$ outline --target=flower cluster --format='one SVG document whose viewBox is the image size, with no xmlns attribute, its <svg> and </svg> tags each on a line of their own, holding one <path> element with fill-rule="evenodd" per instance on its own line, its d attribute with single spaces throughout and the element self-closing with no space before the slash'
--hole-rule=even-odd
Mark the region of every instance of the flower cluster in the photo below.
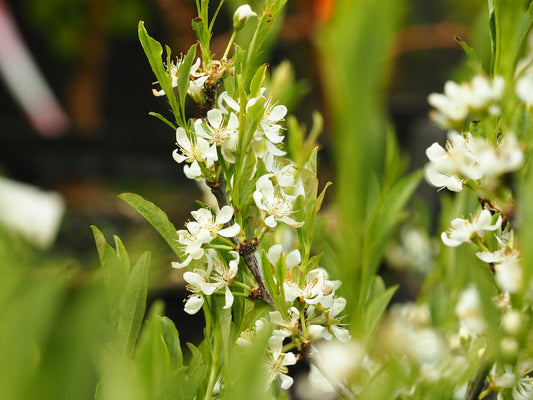
<svg viewBox="0 0 533 400">
<path fill-rule="evenodd" d="M 426 154 L 430 161 L 425 168 L 426 179 L 434 186 L 441 188 L 445 187 L 452 191 L 457 192 L 462 191 L 464 182 L 477 182 L 484 179 L 484 184 L 492 184 L 493 179 L 509 172 L 515 171 L 522 166 L 524 159 L 524 154 L 515 136 L 510 134 L 493 146 L 484 139 L 472 136 L 469 132 L 461 134 L 450 130 L 445 148 L 435 142 L 426 150 Z"/>
<path fill-rule="evenodd" d="M 481 112 L 485 111 L 493 115 L 499 115 L 501 111 L 498 101 L 502 98 L 504 90 L 504 81 L 503 77 L 498 76 L 491 80 L 481 75 L 477 75 L 469 82 L 458 84 L 452 81 L 446 82 L 444 86 L 444 94 L 433 93 L 428 96 L 428 103 L 436 109 L 431 115 L 432 119 L 443 128 L 450 128 L 461 126 L 470 114 L 474 112 Z"/>
</svg>

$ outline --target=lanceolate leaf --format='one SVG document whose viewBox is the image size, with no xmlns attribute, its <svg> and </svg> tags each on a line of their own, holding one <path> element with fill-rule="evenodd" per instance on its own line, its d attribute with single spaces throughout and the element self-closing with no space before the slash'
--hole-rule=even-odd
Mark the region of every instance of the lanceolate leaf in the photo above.
<svg viewBox="0 0 533 400">
<path fill-rule="evenodd" d="M 139 40 L 148 59 L 153 72 L 166 95 L 172 110 L 179 124 L 184 126 L 184 121 L 180 119 L 181 115 L 179 111 L 177 100 L 172 87 L 172 79 L 165 68 L 162 59 L 163 50 L 161 44 L 153 38 L 149 36 L 144 26 L 144 21 L 139 22 L 138 30 Z M 168 54 L 168 59 L 171 57 Z"/>
<path fill-rule="evenodd" d="M 157 230 L 177 256 L 180 257 L 180 249 L 177 242 L 176 228 L 174 226 L 169 220 L 166 214 L 158 207 L 151 202 L 138 195 L 130 193 L 122 193 L 119 197 L 135 209 Z"/>
<path fill-rule="evenodd" d="M 121 297 L 119 307 L 120 312 L 119 316 L 118 327 L 120 337 L 124 339 L 125 353 L 131 356 L 133 352 L 145 313 L 147 292 L 148 274 L 150 259 L 150 253 L 145 252 L 137 262 L 131 271 L 124 292 Z"/>
</svg>

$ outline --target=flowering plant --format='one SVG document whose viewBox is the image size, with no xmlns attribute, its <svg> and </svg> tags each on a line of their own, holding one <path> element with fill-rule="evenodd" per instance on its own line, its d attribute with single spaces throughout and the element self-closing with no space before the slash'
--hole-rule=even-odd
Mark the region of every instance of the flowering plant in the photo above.
<svg viewBox="0 0 533 400">
<path fill-rule="evenodd" d="M 492 56 L 487 72 L 474 50 L 458 38 L 474 70 L 470 80 L 446 83 L 443 94 L 430 94 L 431 117 L 440 128 L 449 130 L 446 144 L 433 143 L 426 152 L 429 161 L 424 170 L 405 175 L 405 163 L 385 119 L 379 96 L 385 72 L 375 49 L 385 52 L 391 45 L 402 2 L 339 2 L 334 24 L 322 30 L 318 44 L 323 56 L 327 97 L 331 105 L 338 160 L 336 201 L 337 233 L 329 239 L 318 216 L 329 183 L 319 190 L 316 141 L 320 117 L 308 136 L 272 94 L 266 65 L 258 61 L 269 30 L 281 15 L 286 0 L 268 0 L 258 13 L 246 4 L 233 14 L 233 29 L 222 57 L 218 58 L 209 47 L 214 22 L 224 2 L 220 2 L 214 14 L 208 13 L 209 0 L 197 1 L 198 17 L 191 23 L 199 41 L 175 61 L 168 46 L 163 60 L 163 48 L 139 23 L 139 38 L 157 80 L 154 95 L 167 97 L 172 116 L 151 113 L 169 126 L 177 140 L 171 157 L 183 167 L 183 174 L 203 187 L 207 195 L 183 229 L 177 230 L 161 209 L 136 194 L 121 194 L 163 237 L 176 255 L 171 267 L 182 271 L 188 294 L 183 310 L 190 315 L 202 312 L 205 320 L 204 339 L 198 347 L 188 343 L 189 361 L 184 360 L 178 332 L 156 304 L 137 342 L 146 301 L 147 254 L 131 269 L 125 248 L 118 239 L 114 251 L 94 227 L 107 290 L 114 348 L 126 356 L 134 372 L 153 367 L 141 387 L 157 398 L 283 398 L 303 387 L 304 398 L 378 398 L 397 399 L 448 398 L 480 399 L 494 393 L 500 399 L 531 398 L 531 294 L 530 251 L 525 245 L 533 234 L 528 224 L 533 217 L 527 206 L 533 191 L 528 159 L 531 131 L 530 98 L 532 50 L 525 45 L 533 19 L 532 10 L 501 0 L 489 1 Z M 448 189 L 456 197 L 445 197 L 439 246 L 416 227 L 398 229 L 408 216 L 404 209 L 422 177 L 439 190 Z M 386 309 L 397 287 L 387 287 L 378 273 L 384 257 L 391 266 L 401 258 L 402 269 L 411 266 L 426 280 L 416 303 L 396 304 Z M 386 29 L 369 42 L 364 34 L 369 22 L 378 20 Z M 307 362 L 310 372 L 295 384 L 294 367 Z M 411 234 L 399 247 L 387 246 L 398 232 Z M 367 63 L 351 62 L 359 54 L 368 54 Z M 110 396 L 110 386 L 102 383 L 102 399 Z M 237 33 L 252 26 L 249 40 Z M 338 38 L 355 37 L 349 48 Z M 413 241 L 424 248 L 412 250 Z M 352 118 L 355 107 L 360 118 Z"/>
</svg>

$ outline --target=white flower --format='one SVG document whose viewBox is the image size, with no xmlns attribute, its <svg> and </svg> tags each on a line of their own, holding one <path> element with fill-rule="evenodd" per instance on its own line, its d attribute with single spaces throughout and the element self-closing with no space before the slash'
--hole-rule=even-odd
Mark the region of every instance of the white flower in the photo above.
<svg viewBox="0 0 533 400">
<path fill-rule="evenodd" d="M 431 162 L 425 166 L 425 172 L 426 180 L 434 186 L 442 188 L 445 187 L 452 191 L 458 192 L 462 190 L 462 183 L 464 179 L 476 180 L 482 178 L 482 173 L 479 167 L 477 156 L 474 152 L 474 148 L 471 143 L 477 139 L 473 139 L 469 133 L 462 135 L 454 131 L 450 131 L 448 135 L 449 140 L 446 144 L 446 150 L 437 143 L 433 143 L 426 151 L 426 155 Z"/>
<path fill-rule="evenodd" d="M 483 333 L 486 329 L 487 325 L 482 312 L 481 301 L 477 289 L 472 286 L 463 291 L 457 304 L 455 310 L 455 312 L 460 321 L 462 327 L 467 335 L 478 335 Z"/>
<path fill-rule="evenodd" d="M 301 255 L 300 250 L 296 249 L 292 251 L 285 257 L 285 261 L 287 269 L 289 270 L 301 263 Z M 272 265 L 276 265 L 282 253 L 282 245 L 278 244 L 270 247 L 267 253 L 267 257 L 269 261 L 270 261 Z"/>
<path fill-rule="evenodd" d="M 201 119 L 197 119 L 194 125 L 196 134 L 200 137 L 206 139 L 211 143 L 221 147 L 222 154 L 227 162 L 235 162 L 234 153 L 237 149 L 239 134 L 238 129 L 239 125 L 239 121 L 237 117 L 234 113 L 230 113 L 227 123 L 224 123 L 223 113 L 218 109 L 212 109 L 207 112 L 207 121 L 206 126 L 208 130 L 204 129 L 203 122 Z"/>
<path fill-rule="evenodd" d="M 171 267 L 179 269 L 189 265 L 192 260 L 199 260 L 204 254 L 203 245 L 209 243 L 218 235 L 225 237 L 232 237 L 236 235 L 240 232 L 240 227 L 237 223 L 225 228 L 222 227 L 231 220 L 233 213 L 233 209 L 229 206 L 225 206 L 219 211 L 214 219 L 212 213 L 208 210 L 204 208 L 191 212 L 196 221 L 190 221 L 186 224 L 187 230 L 180 230 L 177 232 L 178 236 L 178 243 L 184 246 L 183 252 L 188 256 L 183 262 L 173 262 Z"/>
<path fill-rule="evenodd" d="M 232 307 L 234 297 L 229 288 L 238 270 L 239 254 L 233 250 L 229 252 L 233 259 L 227 264 L 218 256 L 215 250 L 209 249 L 207 253 L 207 270 L 196 269 L 192 272 L 188 271 L 184 273 L 183 278 L 188 283 L 187 287 L 193 294 L 190 296 L 185 305 L 185 311 L 190 314 L 196 313 L 202 306 L 204 299 L 201 294 L 209 296 L 218 290 L 225 288 L 225 302 L 224 310 Z"/>
<path fill-rule="evenodd" d="M 256 183 L 256 189 L 253 194 L 254 200 L 258 208 L 266 213 L 265 224 L 272 228 L 276 227 L 278 222 L 283 222 L 292 227 L 300 227 L 305 223 L 295 221 L 294 219 L 289 217 L 293 212 L 294 203 L 297 196 L 290 196 L 284 193 L 280 190 L 275 190 L 271 180 L 270 179 L 271 173 L 260 177 Z"/>
<path fill-rule="evenodd" d="M 344 309 L 346 305 L 346 300 L 340 296 L 335 298 L 331 295 L 327 297 L 327 301 L 322 301 L 321 305 L 326 308 L 317 315 L 315 312 L 316 308 L 313 304 L 308 308 L 307 317 L 309 321 L 308 332 L 312 339 L 317 340 L 321 338 L 330 341 L 334 336 L 340 343 L 347 343 L 350 341 L 351 337 L 348 330 L 340 326 L 341 318 L 337 317 Z"/>
<path fill-rule="evenodd" d="M 504 86 L 504 80 L 502 76 L 497 76 L 491 81 L 486 77 L 478 75 L 473 78 L 470 82 L 465 82 L 460 85 L 452 81 L 447 81 L 444 86 L 444 94 L 433 93 L 428 96 L 428 101 L 436 110 L 431 115 L 432 119 L 440 126 L 444 128 L 448 128 L 462 124 L 469 114 L 473 111 L 481 112 L 486 111 L 490 114 L 495 115 L 499 115 L 500 109 L 497 103 L 503 96 Z"/>
<path fill-rule="evenodd" d="M 477 138 L 471 141 L 471 146 L 475 154 L 477 163 L 480 171 L 483 177 L 488 178 L 496 177 L 509 172 L 515 171 L 523 165 L 524 159 L 524 154 L 516 137 L 514 134 L 509 133 L 495 146 L 490 145 L 486 140 Z"/>
<path fill-rule="evenodd" d="M 238 252 L 234 251 L 228 253 L 234 258 L 227 264 L 222 260 L 218 256 L 215 250 L 209 249 L 207 253 L 208 266 L 208 270 L 212 271 L 211 278 L 214 281 L 215 291 L 220 289 L 225 288 L 225 304 L 224 309 L 232 308 L 231 307 L 233 303 L 234 297 L 229 288 L 229 286 L 233 281 L 238 271 L 238 266 L 240 257 Z"/>
<path fill-rule="evenodd" d="M 173 151 L 173 156 L 174 160 L 179 163 L 186 162 L 192 164 L 189 166 L 184 166 L 184 172 L 188 178 L 193 179 L 199 178 L 202 173 L 199 163 L 203 164 L 208 168 L 212 167 L 217 159 L 216 145 L 210 146 L 208 141 L 201 137 L 196 137 L 195 143 L 191 142 L 183 128 L 178 127 L 176 131 L 176 141 L 179 148 Z"/>
<path fill-rule="evenodd" d="M 188 271 L 184 273 L 183 278 L 188 283 L 187 288 L 193 294 L 187 299 L 184 310 L 189 314 L 194 314 L 200 310 L 204 302 L 204 299 L 201 294 L 211 295 L 215 289 L 213 285 L 208 283 L 209 275 L 209 271 L 205 271 L 201 269 L 196 269 L 192 272 Z"/>
<path fill-rule="evenodd" d="M 224 206 L 215 216 L 207 209 L 203 208 L 190 212 L 196 221 L 188 222 L 186 225 L 188 230 L 197 237 L 204 243 L 208 243 L 218 235 L 225 237 L 232 237 L 237 235 L 240 231 L 240 226 L 236 223 L 226 228 L 222 228 L 233 218 L 233 208 L 229 206 Z"/>
<path fill-rule="evenodd" d="M 249 18 L 257 16 L 256 12 L 253 12 L 251 8 L 248 4 L 245 4 L 239 7 L 238 7 L 234 14 L 233 19 L 233 30 L 238 31 L 243 28 Z"/>
<path fill-rule="evenodd" d="M 269 317 L 271 322 L 278 327 L 281 327 L 281 329 L 275 329 L 273 333 L 275 336 L 279 336 L 284 338 L 299 334 L 300 314 L 297 308 L 291 306 L 288 311 L 288 320 L 283 319 L 282 314 L 278 311 L 274 311 L 269 313 Z"/>
<path fill-rule="evenodd" d="M 265 369 L 269 386 L 278 376 L 281 383 L 281 388 L 286 390 L 292 386 L 293 382 L 293 378 L 287 375 L 288 371 L 287 366 L 296 364 L 297 360 L 296 356 L 292 352 L 284 353 L 282 352 L 283 342 L 283 337 L 273 336 L 269 339 L 270 352 Z"/>
<path fill-rule="evenodd" d="M 260 125 L 259 132 L 264 133 L 268 140 L 273 143 L 281 143 L 285 137 L 279 133 L 282 128 L 279 124 L 283 119 L 287 113 L 287 108 L 282 105 L 273 105 L 270 99 L 265 104 L 265 111 L 259 125 Z"/>
<path fill-rule="evenodd" d="M 473 238 L 477 236 L 479 237 L 483 236 L 485 231 L 494 231 L 501 227 L 502 218 L 499 215 L 497 221 L 493 224 L 491 224 L 492 216 L 489 210 L 482 210 L 478 216 L 474 217 L 471 221 L 461 218 L 457 218 L 451 221 L 451 227 L 448 231 L 441 234 L 441 238 L 445 245 L 452 247 L 455 247 L 467 242 L 471 242 Z"/>
<path fill-rule="evenodd" d="M 253 345 L 254 341 L 257 337 L 257 335 L 261 334 L 266 327 L 267 326 L 267 322 L 265 318 L 259 318 L 255 323 L 253 329 L 247 329 L 241 332 L 239 338 L 237 338 L 236 343 L 238 346 L 242 346 L 244 347 Z"/>
<path fill-rule="evenodd" d="M 284 283 L 285 298 L 287 302 L 291 302 L 298 298 L 301 301 L 311 305 L 318 304 L 326 297 L 332 294 L 340 286 L 341 282 L 339 281 L 329 281 L 327 273 L 323 268 L 317 268 L 312 270 L 307 274 L 306 279 L 305 286 L 301 287 L 297 282 L 287 279 Z"/>
<path fill-rule="evenodd" d="M 362 366 L 365 355 L 364 349 L 361 344 L 354 342 L 347 343 L 347 344 L 334 341 L 317 343 L 316 349 L 320 356 L 320 360 L 323 367 L 329 374 L 341 382 L 345 382 L 357 372 Z M 314 365 L 311 365 L 308 378 L 310 387 L 306 387 L 302 394 L 302 398 L 320 400 L 337 398 L 337 392 L 325 376 L 324 377 Z"/>
</svg>

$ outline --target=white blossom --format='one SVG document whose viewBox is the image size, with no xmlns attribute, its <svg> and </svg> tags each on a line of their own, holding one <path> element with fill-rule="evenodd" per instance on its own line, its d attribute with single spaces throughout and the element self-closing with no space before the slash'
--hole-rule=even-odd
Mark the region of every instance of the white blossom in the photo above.
<svg viewBox="0 0 533 400">
<path fill-rule="evenodd" d="M 472 221 L 460 218 L 456 218 L 451 221 L 451 227 L 448 231 L 441 234 L 441 238 L 445 245 L 452 247 L 455 247 L 467 242 L 471 242 L 473 238 L 483 236 L 485 231 L 493 231 L 500 228 L 502 220 L 501 216 L 498 216 L 497 221 L 493 224 L 491 224 L 492 218 L 490 211 L 483 209 L 476 217 L 472 217 Z"/>
<path fill-rule="evenodd" d="M 234 298 L 229 287 L 235 277 L 238 270 L 239 254 L 233 250 L 229 252 L 233 259 L 228 264 L 217 255 L 216 251 L 212 249 L 208 249 L 207 254 L 207 269 L 196 268 L 192 272 L 186 271 L 183 276 L 184 280 L 188 283 L 187 287 L 193 294 L 190 296 L 185 305 L 185 311 L 190 314 L 196 313 L 201 307 L 204 301 L 202 294 L 207 296 L 211 295 L 218 290 L 225 288 L 225 304 L 224 309 L 231 308 Z"/>
<path fill-rule="evenodd" d="M 212 109 L 207 112 L 206 130 L 201 119 L 196 119 L 194 126 L 196 134 L 200 137 L 207 140 L 211 143 L 221 147 L 222 154 L 225 160 L 232 163 L 235 161 L 234 154 L 237 149 L 239 134 L 238 128 L 239 126 L 239 121 L 237 117 L 234 113 L 230 113 L 227 122 L 224 122 L 224 118 L 222 112 L 218 109 Z"/>
<path fill-rule="evenodd" d="M 278 376 L 281 382 L 281 388 L 286 390 L 292 386 L 293 382 L 293 378 L 287 375 L 288 371 L 287 366 L 296 364 L 297 359 L 293 352 L 282 353 L 283 342 L 283 338 L 278 336 L 272 336 L 269 340 L 269 346 L 270 348 L 269 355 L 265 369 L 269 386 Z"/>
<path fill-rule="evenodd" d="M 284 283 L 285 298 L 287 302 L 291 302 L 297 299 L 310 305 L 318 304 L 327 296 L 331 294 L 340 286 L 341 282 L 339 281 L 332 281 L 328 279 L 327 272 L 321 268 L 317 268 L 308 272 L 306 277 L 305 286 L 301 287 L 297 282 L 287 279 Z"/>
<path fill-rule="evenodd" d="M 192 165 L 184 167 L 184 172 L 189 179 L 196 179 L 202 176 L 202 172 L 199 163 L 203 164 L 208 168 L 212 167 L 217 159 L 216 146 L 214 144 L 210 146 L 208 141 L 201 137 L 195 137 L 195 142 L 191 142 L 185 131 L 182 127 L 178 127 L 176 131 L 176 141 L 179 148 L 173 151 L 173 156 L 174 160 L 179 163 L 186 162 Z"/>
<path fill-rule="evenodd" d="M 441 188 L 447 187 L 450 191 L 461 192 L 463 180 L 468 179 L 476 180 L 482 178 L 482 172 L 479 167 L 478 161 L 471 145 L 472 138 L 469 133 L 463 135 L 451 130 L 448 134 L 448 139 L 445 149 L 437 143 L 433 143 L 426 151 L 426 155 L 430 161 L 425 168 L 425 175 L 428 182 L 434 186 Z"/>
<path fill-rule="evenodd" d="M 182 249 L 187 256 L 183 262 L 173 262 L 171 267 L 180 269 L 186 266 L 192 261 L 200 259 L 204 254 L 203 245 L 211 242 L 218 235 L 225 237 L 232 237 L 236 235 L 240 232 L 240 226 L 236 223 L 228 227 L 224 227 L 231 219 L 233 215 L 233 209 L 229 206 L 224 206 L 215 216 L 207 209 L 202 208 L 191 213 L 195 220 L 187 222 L 186 226 L 187 230 L 178 230 L 178 243 L 185 247 Z"/>
<path fill-rule="evenodd" d="M 294 203 L 297 196 L 289 196 L 279 189 L 275 190 L 274 186 L 270 180 L 271 174 L 267 174 L 260 177 L 256 182 L 256 189 L 253 194 L 253 197 L 257 207 L 267 215 L 264 221 L 267 226 L 272 228 L 276 227 L 278 222 L 283 222 L 292 227 L 301 227 L 305 222 L 296 222 L 293 218 L 289 217 L 293 212 Z"/>
<path fill-rule="evenodd" d="M 502 98 L 505 84 L 503 77 L 497 76 L 490 80 L 483 76 L 479 75 L 474 77 L 471 81 L 458 84 L 452 81 L 447 81 L 444 86 L 444 94 L 433 93 L 428 96 L 428 103 L 436 109 L 431 115 L 432 119 L 440 126 L 444 128 L 449 128 L 463 123 L 470 113 L 474 111 L 479 112 L 485 111 L 493 115 L 499 115 L 501 111 L 498 102 Z"/>
</svg>

